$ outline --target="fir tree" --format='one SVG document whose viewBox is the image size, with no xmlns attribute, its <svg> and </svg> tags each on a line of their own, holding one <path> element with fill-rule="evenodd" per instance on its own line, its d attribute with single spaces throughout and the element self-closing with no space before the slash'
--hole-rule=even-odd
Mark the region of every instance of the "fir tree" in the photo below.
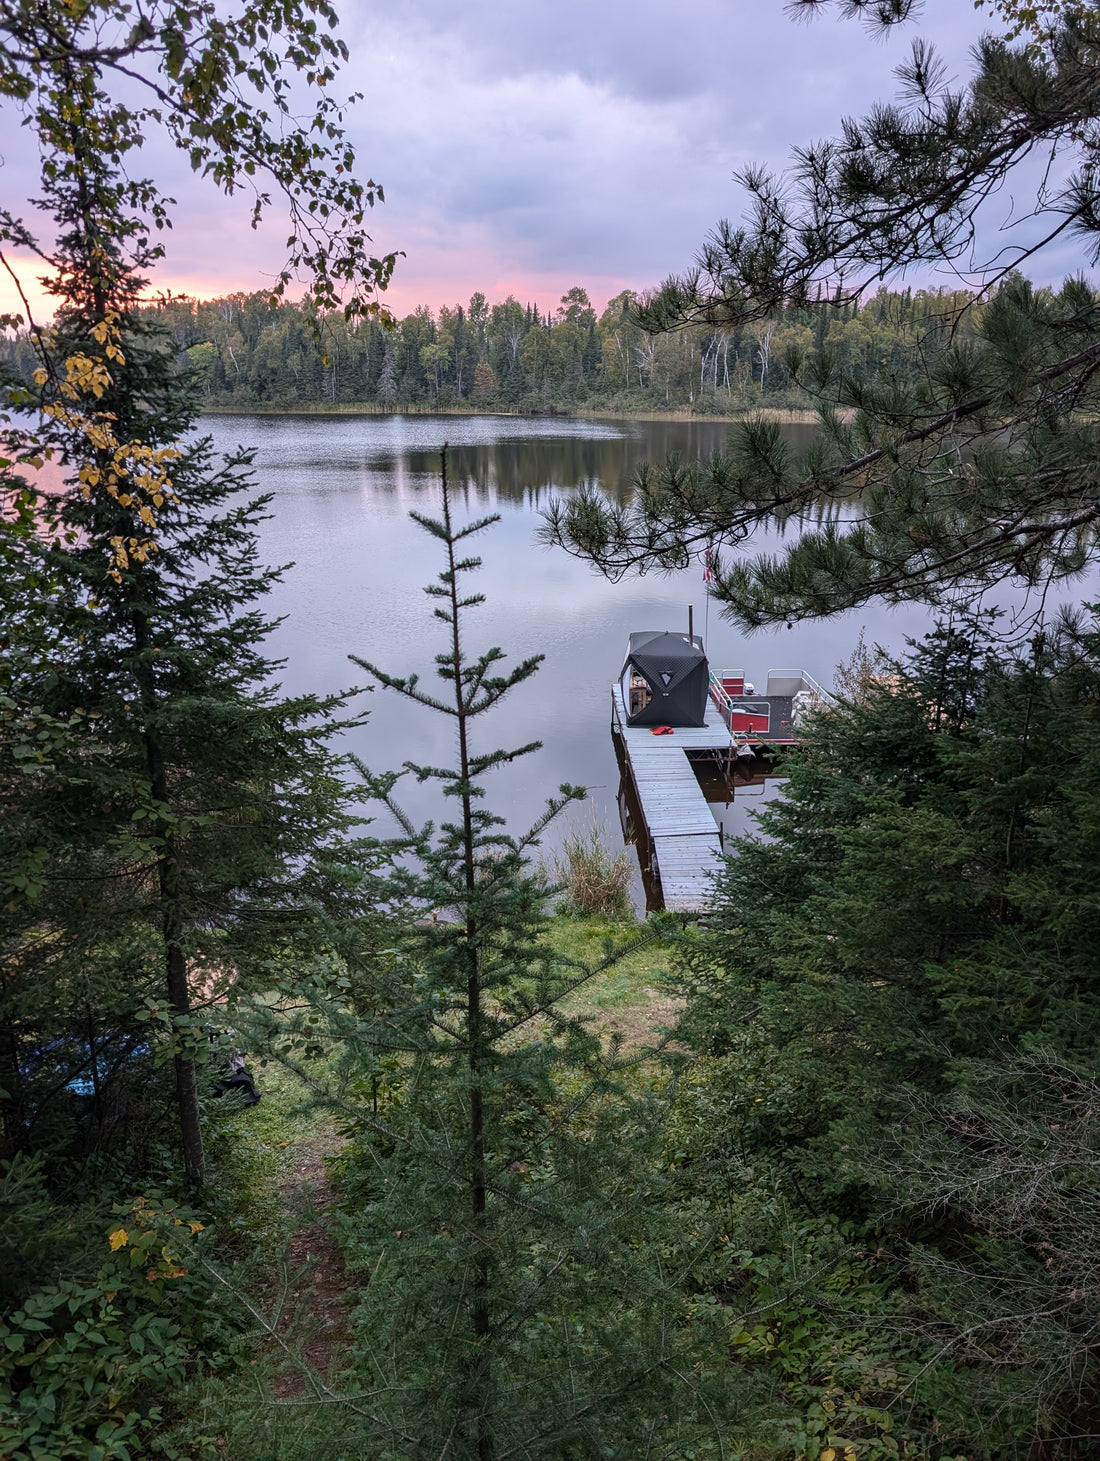
<svg viewBox="0 0 1100 1461">
<path fill-rule="evenodd" d="M 337 1036 L 341 1056 L 329 1059 L 324 1092 L 341 1107 L 354 1144 L 345 1172 L 345 1229 L 351 1265 L 364 1278 L 355 1319 L 354 1366 L 344 1378 L 348 1395 L 370 1395 L 349 1420 L 345 1442 L 378 1457 L 417 1454 L 470 1458 L 674 1454 L 709 1454 L 744 1390 L 724 1364 L 708 1359 L 709 1326 L 685 1327 L 682 1235 L 662 1218 L 662 1175 L 657 1162 L 661 1104 L 626 1097 L 623 1061 L 563 1003 L 598 972 L 555 955 L 547 937 L 549 886 L 527 860 L 548 822 L 582 793 L 564 785 L 534 829 L 515 838 L 483 803 L 483 776 L 537 749 L 484 750 L 474 744 L 475 723 L 538 669 L 537 655 L 502 673 L 500 648 L 475 655 L 466 650 L 466 613 L 483 600 L 464 585 L 479 563 L 466 546 L 494 517 L 458 524 L 444 470 L 440 518 L 411 515 L 443 548 L 446 566 L 427 590 L 448 640 L 436 663 L 443 695 L 357 659 L 383 686 L 452 721 L 457 756 L 447 768 L 406 763 L 406 773 L 363 774 L 402 825 L 404 835 L 388 846 L 396 867 L 382 894 L 390 908 L 410 910 L 408 932 L 395 938 L 390 963 L 317 981 L 313 1003 L 324 1034 L 307 1021 L 278 1030 L 280 1048 L 329 1049 Z M 412 827 L 393 799 L 399 774 L 438 782 L 454 813 L 439 829 Z M 688 1241 L 705 1249 L 719 1240 L 704 1224 Z"/>
<path fill-rule="evenodd" d="M 941 1446 L 987 1459 L 1036 1451 L 1065 1460 L 1089 1455 L 1100 1377 L 1091 1350 L 1095 1267 L 1083 1226 L 1097 1204 L 1095 1115 L 1086 1116 L 1097 1070 L 1097 776 L 1098 634 L 1071 621 L 1018 656 L 991 647 L 979 626 L 943 627 L 895 664 L 867 662 L 845 703 L 812 718 L 802 748 L 788 761 L 786 792 L 761 814 L 762 837 L 741 838 L 726 864 L 704 932 L 685 947 L 683 1040 L 697 1056 L 684 1081 L 689 1107 L 709 1120 L 677 1125 L 690 1199 L 758 1182 L 762 1193 L 745 1217 L 759 1275 L 739 1301 L 750 1311 L 776 1294 L 777 1268 L 766 1255 L 792 1250 L 838 1275 L 838 1284 L 746 1324 L 743 1350 L 800 1399 L 853 1325 L 864 1334 L 841 1388 L 862 1395 L 867 1412 L 836 1413 L 816 1439 L 822 1450 L 844 1435 L 874 1455 L 885 1410 L 895 1409 L 895 1444 L 925 1455 Z M 791 1367 L 784 1362 L 806 1317 L 816 1338 Z M 907 1396 L 906 1437 L 893 1400 L 888 1369 Z"/>
<path fill-rule="evenodd" d="M 4 689 L 16 734 L 4 738 L 5 783 L 17 787 L 22 824 L 37 829 L 11 888 L 14 917 L 3 990 L 7 1064 L 18 1078 L 6 1097 L 6 1143 L 12 1150 L 40 1147 L 46 1109 L 66 1109 L 70 1079 L 91 1079 L 101 1119 L 100 1073 L 119 1074 L 149 1040 L 172 1056 L 185 1171 L 192 1184 L 204 1180 L 204 1160 L 196 1066 L 207 1045 L 193 1008 L 193 987 L 242 978 L 331 883 L 318 871 L 319 850 L 345 825 L 343 788 L 322 727 L 340 702 L 278 699 L 260 643 L 269 626 L 256 605 L 278 575 L 257 564 L 256 533 L 265 500 L 231 503 L 246 481 L 247 453 L 215 465 L 208 443 L 184 441 L 197 415 L 196 384 L 161 321 L 136 309 L 146 270 L 162 253 L 153 233 L 166 214 L 152 183 L 131 180 L 125 161 L 141 140 L 140 115 L 103 92 L 99 73 L 114 62 L 94 52 L 67 62 L 49 52 L 65 78 L 65 105 L 43 76 L 32 77 L 33 118 L 44 153 L 43 199 L 58 231 L 50 258 L 57 311 L 51 330 L 38 330 L 34 391 L 13 385 L 5 404 L 31 423 L 8 426 L 4 488 L 21 512 L 2 524 L 5 620 L 19 647 L 8 662 Z M 18 476 L 18 463 L 39 464 L 47 455 L 61 468 L 62 491 L 35 492 Z M 29 776 L 23 773 L 28 716 L 52 751 Z M 139 1015 L 147 1019 L 143 1041 L 135 1036 Z"/>
<path fill-rule="evenodd" d="M 392 404 L 396 401 L 398 392 L 397 386 L 395 357 L 391 338 L 386 335 L 384 354 L 378 389 L 379 399 L 386 404 Z"/>
<path fill-rule="evenodd" d="M 479 360 L 475 368 L 471 398 L 472 402 L 476 405 L 484 407 L 494 400 L 498 392 L 498 383 L 492 368 L 487 359 Z"/>
</svg>

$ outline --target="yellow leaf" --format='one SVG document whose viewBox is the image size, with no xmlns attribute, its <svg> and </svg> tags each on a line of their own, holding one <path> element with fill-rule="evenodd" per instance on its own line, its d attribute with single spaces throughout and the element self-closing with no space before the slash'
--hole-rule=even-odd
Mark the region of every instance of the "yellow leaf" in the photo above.
<svg viewBox="0 0 1100 1461">
<path fill-rule="evenodd" d="M 41 386 L 45 384 L 48 378 L 48 372 L 43 368 L 40 367 L 34 371 L 33 376 L 35 383 Z"/>
<path fill-rule="evenodd" d="M 109 1240 L 112 1251 L 117 1251 L 128 1243 L 128 1234 L 125 1228 L 120 1227 L 109 1235 Z"/>
<path fill-rule="evenodd" d="M 819 1461 L 835 1461 L 835 1449 L 831 1448 L 826 1448 L 821 1451 Z"/>
<path fill-rule="evenodd" d="M 192 1234 L 195 1234 L 205 1228 L 203 1223 L 196 1221 L 189 1221 L 188 1226 Z"/>
</svg>

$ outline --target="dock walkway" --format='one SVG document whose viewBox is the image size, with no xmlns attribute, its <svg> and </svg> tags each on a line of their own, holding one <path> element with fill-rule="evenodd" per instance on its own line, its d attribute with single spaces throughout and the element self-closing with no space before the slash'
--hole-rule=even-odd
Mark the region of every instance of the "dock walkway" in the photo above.
<svg viewBox="0 0 1100 1461">
<path fill-rule="evenodd" d="M 619 681 L 612 686 L 612 727 L 621 738 L 642 813 L 652 843 L 665 907 L 677 911 L 701 911 L 709 901 L 710 879 L 719 866 L 721 855 L 720 837 L 715 821 L 686 753 L 690 750 L 726 750 L 731 744 L 731 734 L 712 700 L 708 699 L 704 727 L 678 727 L 669 736 L 654 736 L 648 727 L 629 728 Z"/>
</svg>

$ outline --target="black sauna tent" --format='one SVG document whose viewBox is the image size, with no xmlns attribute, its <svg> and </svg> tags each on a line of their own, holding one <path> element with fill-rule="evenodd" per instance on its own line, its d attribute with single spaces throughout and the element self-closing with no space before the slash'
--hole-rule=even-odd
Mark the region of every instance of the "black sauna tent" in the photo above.
<svg viewBox="0 0 1100 1461">
<path fill-rule="evenodd" d="M 621 677 L 628 726 L 659 726 L 703 727 L 709 690 L 709 672 L 701 638 L 668 631 L 645 631 L 631 634 Z"/>
</svg>

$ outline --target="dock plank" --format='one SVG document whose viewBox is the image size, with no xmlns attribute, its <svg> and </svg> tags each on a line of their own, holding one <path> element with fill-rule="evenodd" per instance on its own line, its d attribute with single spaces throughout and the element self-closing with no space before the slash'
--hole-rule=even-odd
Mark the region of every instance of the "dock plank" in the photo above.
<svg viewBox="0 0 1100 1461">
<path fill-rule="evenodd" d="M 722 854 L 718 831 L 687 753 L 709 752 L 718 759 L 747 745 L 756 753 L 764 743 L 791 745 L 799 740 L 795 695 L 772 694 L 737 696 L 726 703 L 732 711 L 761 711 L 766 703 L 768 728 L 731 730 L 714 700 L 708 696 L 703 727 L 674 727 L 670 735 L 654 736 L 650 727 L 629 727 L 621 680 L 612 685 L 612 727 L 621 741 L 652 850 L 666 908 L 697 912 L 708 905 L 712 874 L 720 865 Z M 777 671 L 775 689 L 787 688 L 788 676 L 827 702 L 831 697 L 804 672 Z"/>
<path fill-rule="evenodd" d="M 716 707 L 708 700 L 704 727 L 676 727 L 670 736 L 654 737 L 648 728 L 628 728 L 619 683 L 612 688 L 612 723 L 623 742 L 639 804 L 652 843 L 665 908 L 687 912 L 703 911 L 709 903 L 711 877 L 719 868 L 722 856 L 718 829 L 686 753 L 690 750 L 726 750 L 731 744 L 731 735 Z"/>
</svg>

